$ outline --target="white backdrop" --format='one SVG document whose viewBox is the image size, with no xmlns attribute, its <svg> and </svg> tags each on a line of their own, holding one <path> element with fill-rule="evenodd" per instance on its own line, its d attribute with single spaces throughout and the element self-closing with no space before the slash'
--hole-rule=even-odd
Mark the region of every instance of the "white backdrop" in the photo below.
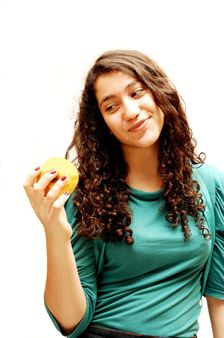
<svg viewBox="0 0 224 338">
<path fill-rule="evenodd" d="M 72 136 L 74 115 L 73 106 L 78 99 L 87 70 L 97 55 L 108 49 L 123 48 L 138 49 L 153 57 L 165 70 L 175 84 L 186 103 L 190 123 L 198 143 L 198 151 L 206 151 L 208 162 L 224 169 L 224 160 L 222 156 L 222 141 L 223 129 L 222 125 L 223 103 L 224 53 L 222 49 L 224 24 L 221 4 L 222 0 L 201 1 L 179 0 L 107 0 L 78 0 L 37 0 L 1 0 L 0 5 L 1 62 L 0 77 L 0 115 L 0 205 L 1 211 L 0 262 L 1 274 L 0 283 L 1 323 L 0 336 L 6 338 L 18 337 L 29 338 L 56 338 L 60 336 L 48 318 L 43 305 L 43 295 L 46 267 L 44 232 L 30 207 L 22 187 L 23 181 L 30 170 L 52 156 L 63 156 Z M 212 337 L 205 300 L 200 320 L 199 337 L 208 338 Z"/>
</svg>

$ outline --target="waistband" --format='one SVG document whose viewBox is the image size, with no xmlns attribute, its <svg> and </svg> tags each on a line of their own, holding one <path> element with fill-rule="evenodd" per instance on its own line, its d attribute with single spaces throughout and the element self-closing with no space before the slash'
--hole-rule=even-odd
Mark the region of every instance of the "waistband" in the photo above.
<svg viewBox="0 0 224 338">
<path fill-rule="evenodd" d="M 176 338 L 173 336 L 162 336 L 148 335 L 144 335 L 131 332 L 122 331 L 105 327 L 93 325 L 89 325 L 85 331 L 78 337 L 83 338 L 140 338 L 138 337 L 147 338 Z M 194 335 L 194 336 L 190 338 L 197 338 L 197 335 Z"/>
</svg>

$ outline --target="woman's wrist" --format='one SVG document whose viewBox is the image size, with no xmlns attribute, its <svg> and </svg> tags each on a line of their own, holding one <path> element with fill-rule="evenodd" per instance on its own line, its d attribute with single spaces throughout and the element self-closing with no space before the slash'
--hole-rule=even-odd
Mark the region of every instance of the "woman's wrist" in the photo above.
<svg viewBox="0 0 224 338">
<path fill-rule="evenodd" d="M 69 231 L 62 231 L 62 229 L 59 231 L 55 229 L 55 231 L 51 229 L 51 230 L 44 228 L 45 230 L 46 245 L 49 246 L 53 246 L 57 245 L 57 246 L 70 244 L 71 236 L 71 232 Z"/>
</svg>

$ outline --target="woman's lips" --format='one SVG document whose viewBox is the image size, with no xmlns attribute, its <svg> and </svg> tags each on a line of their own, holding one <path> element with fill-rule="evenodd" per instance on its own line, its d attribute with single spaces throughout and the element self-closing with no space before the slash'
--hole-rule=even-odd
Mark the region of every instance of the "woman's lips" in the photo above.
<svg viewBox="0 0 224 338">
<path fill-rule="evenodd" d="M 128 131 L 131 132 L 129 131 L 133 132 L 135 131 L 139 131 L 143 129 L 144 129 L 147 123 L 150 118 L 149 116 L 147 119 L 144 119 L 133 125 Z"/>
</svg>

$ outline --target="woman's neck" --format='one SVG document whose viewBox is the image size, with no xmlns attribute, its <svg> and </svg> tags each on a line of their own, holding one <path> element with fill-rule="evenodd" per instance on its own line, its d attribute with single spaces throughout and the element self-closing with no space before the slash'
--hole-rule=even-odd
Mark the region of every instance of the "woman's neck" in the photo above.
<svg viewBox="0 0 224 338">
<path fill-rule="evenodd" d="M 153 149 L 143 149 L 139 148 L 133 149 L 133 148 L 129 151 L 125 153 L 125 160 L 128 165 L 128 175 L 126 179 L 126 183 L 132 188 L 134 188 L 145 191 L 155 191 L 160 189 L 162 185 L 162 181 L 158 169 L 159 165 L 158 152 L 156 149 L 152 150 Z"/>
</svg>

